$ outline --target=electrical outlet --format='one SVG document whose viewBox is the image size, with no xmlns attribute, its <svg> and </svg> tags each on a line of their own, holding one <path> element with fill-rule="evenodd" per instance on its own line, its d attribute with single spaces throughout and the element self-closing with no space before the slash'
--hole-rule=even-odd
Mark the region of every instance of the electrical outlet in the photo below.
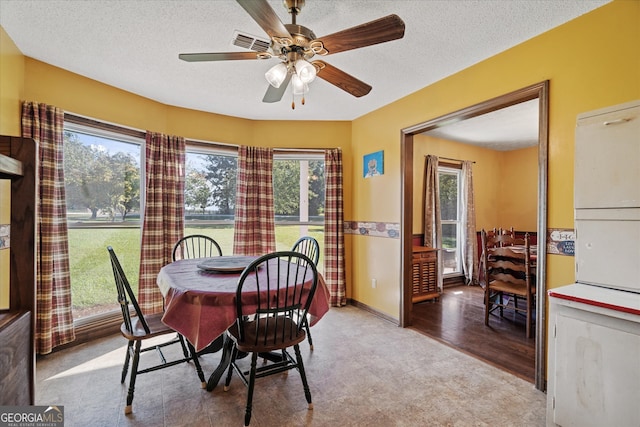
<svg viewBox="0 0 640 427">
<path fill-rule="evenodd" d="M 372 288 L 376 288 L 377 286 L 377 278 L 376 280 L 375 278 L 371 280 L 371 284 Z"/>
</svg>

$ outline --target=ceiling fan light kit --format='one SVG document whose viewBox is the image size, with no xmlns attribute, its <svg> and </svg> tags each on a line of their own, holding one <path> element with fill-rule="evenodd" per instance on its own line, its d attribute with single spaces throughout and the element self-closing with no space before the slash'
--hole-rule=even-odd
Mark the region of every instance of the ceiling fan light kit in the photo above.
<svg viewBox="0 0 640 427">
<path fill-rule="evenodd" d="M 350 94 L 356 97 L 364 96 L 370 92 L 371 86 L 339 69 L 319 60 L 309 61 L 316 55 L 325 56 L 330 54 L 369 46 L 402 38 L 405 30 L 404 22 L 396 15 L 391 15 L 319 38 L 308 28 L 296 24 L 297 15 L 305 4 L 305 0 L 283 0 L 283 4 L 292 16 L 292 24 L 283 24 L 275 12 L 266 0 L 236 0 L 268 35 L 271 41 L 269 49 L 265 52 L 241 52 L 195 53 L 180 54 L 179 58 L 188 62 L 201 62 L 210 61 L 278 58 L 281 62 L 272 67 L 264 75 L 269 84 L 262 102 L 272 103 L 280 101 L 291 81 L 292 96 L 302 95 L 302 104 L 306 103 L 303 95 L 309 91 L 309 85 L 317 76 Z M 295 108 L 295 101 L 292 101 L 292 108 Z"/>
<path fill-rule="evenodd" d="M 285 63 L 279 63 L 271 68 L 265 73 L 265 77 L 269 84 L 278 89 L 282 83 L 285 79 L 289 71 Z"/>
</svg>

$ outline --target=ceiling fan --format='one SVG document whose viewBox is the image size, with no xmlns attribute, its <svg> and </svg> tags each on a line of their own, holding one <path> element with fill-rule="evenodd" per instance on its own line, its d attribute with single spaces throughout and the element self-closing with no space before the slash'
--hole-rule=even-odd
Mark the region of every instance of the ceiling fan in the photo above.
<svg viewBox="0 0 640 427">
<path fill-rule="evenodd" d="M 398 39 L 404 36 L 405 26 L 401 18 L 394 14 L 331 34 L 317 38 L 311 29 L 297 24 L 296 19 L 306 0 L 283 0 L 284 5 L 292 16 L 292 24 L 283 24 L 266 0 L 236 0 L 268 35 L 271 41 L 268 50 L 261 52 L 181 53 L 179 59 L 190 62 L 261 59 L 277 58 L 281 61 L 265 73 L 269 85 L 262 102 L 272 103 L 280 101 L 291 81 L 294 96 L 302 94 L 302 105 L 305 101 L 304 94 L 309 90 L 308 86 L 317 76 L 356 97 L 360 97 L 369 93 L 373 87 L 322 60 L 310 60 L 316 55 L 323 56 L 364 47 Z M 295 108 L 294 100 L 291 108 Z"/>
</svg>

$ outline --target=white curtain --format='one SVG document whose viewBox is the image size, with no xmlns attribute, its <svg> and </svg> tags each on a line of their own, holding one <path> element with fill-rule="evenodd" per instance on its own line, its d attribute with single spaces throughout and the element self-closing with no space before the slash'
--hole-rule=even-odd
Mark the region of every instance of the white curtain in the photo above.
<svg viewBox="0 0 640 427">
<path fill-rule="evenodd" d="M 475 211 L 472 170 L 472 161 L 462 161 L 462 211 L 461 216 L 463 221 L 461 241 L 462 263 L 463 271 L 467 284 L 473 284 L 474 280 L 477 282 L 478 276 L 478 249 L 476 233 Z"/>
</svg>

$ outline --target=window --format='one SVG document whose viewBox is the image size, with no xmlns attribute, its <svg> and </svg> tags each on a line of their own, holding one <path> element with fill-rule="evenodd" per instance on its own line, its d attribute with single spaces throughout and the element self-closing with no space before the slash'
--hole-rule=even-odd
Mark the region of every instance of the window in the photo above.
<svg viewBox="0 0 640 427">
<path fill-rule="evenodd" d="M 320 246 L 320 259 L 317 267 L 322 271 L 323 259 L 324 228 L 325 186 L 325 168 L 323 155 L 299 154 L 293 154 L 285 155 L 281 154 L 274 157 L 273 175 L 276 242 L 276 250 L 289 250 L 300 237 L 308 235 L 315 238 Z"/>
<path fill-rule="evenodd" d="M 213 146 L 187 146 L 185 188 L 185 234 L 203 234 L 212 237 L 220 244 L 223 254 L 233 254 L 233 240 L 237 162 L 237 154 L 228 150 L 221 150 Z M 314 237 L 323 245 L 325 180 L 324 175 L 324 156 L 320 154 L 308 154 L 293 153 L 275 155 L 273 169 L 274 201 L 276 244 L 276 250 L 289 250 L 299 237 L 307 235 Z"/>
<path fill-rule="evenodd" d="M 440 206 L 441 212 L 443 256 L 443 276 L 462 274 L 461 259 L 461 234 L 462 230 L 461 209 L 461 169 L 440 166 L 438 169 L 439 175 Z"/>
<path fill-rule="evenodd" d="M 137 289 L 139 272 L 140 246 L 140 203 L 142 199 L 141 172 L 141 148 L 144 140 L 114 133 L 65 123 L 64 140 L 64 165 L 65 187 L 69 240 L 69 259 L 70 265 L 73 318 L 77 320 L 117 309 L 113 276 L 106 247 L 112 245 L 122 263 L 127 277 L 133 287 Z"/>
<path fill-rule="evenodd" d="M 188 146 L 186 155 L 185 180 L 185 235 L 196 234 L 202 234 L 213 238 L 221 247 L 223 255 L 231 255 L 233 251 L 233 238 L 237 166 L 237 154 L 227 151 L 216 150 L 213 146 L 209 148 L 193 147 Z"/>
</svg>

